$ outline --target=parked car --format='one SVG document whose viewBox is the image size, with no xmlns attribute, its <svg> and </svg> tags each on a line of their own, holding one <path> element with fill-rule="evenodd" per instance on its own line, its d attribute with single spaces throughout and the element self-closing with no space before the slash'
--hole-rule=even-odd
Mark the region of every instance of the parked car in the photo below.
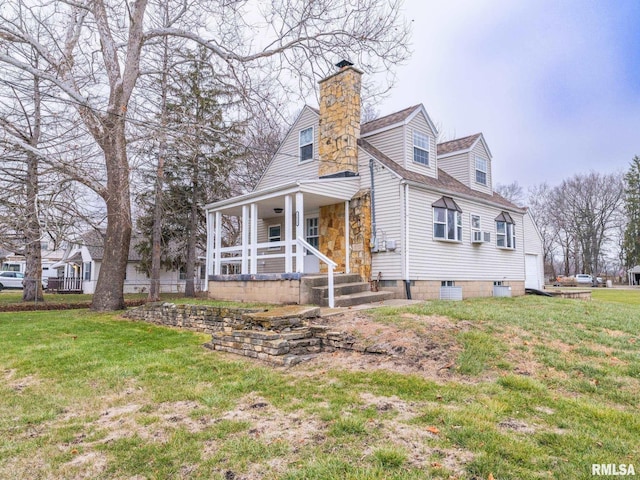
<svg viewBox="0 0 640 480">
<path fill-rule="evenodd" d="M 579 274 L 575 275 L 576 283 L 581 284 L 585 284 L 592 285 L 593 283 L 593 278 L 591 275 L 587 274 Z"/>
<path fill-rule="evenodd" d="M 0 273 L 0 290 L 5 289 L 23 289 L 24 274 L 20 272 L 10 271 L 4 271 Z"/>
<path fill-rule="evenodd" d="M 20 272 L 12 271 L 2 271 L 0 274 L 0 291 L 4 289 L 23 289 L 24 285 L 24 274 Z M 43 288 L 46 289 L 48 281 L 48 279 L 43 279 L 42 282 Z"/>
</svg>

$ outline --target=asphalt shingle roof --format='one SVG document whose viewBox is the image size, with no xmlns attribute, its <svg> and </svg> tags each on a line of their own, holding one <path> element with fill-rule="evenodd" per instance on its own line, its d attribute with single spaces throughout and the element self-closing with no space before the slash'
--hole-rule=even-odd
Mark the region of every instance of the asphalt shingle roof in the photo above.
<svg viewBox="0 0 640 480">
<path fill-rule="evenodd" d="M 519 211 L 523 210 L 497 193 L 489 194 L 477 191 L 470 188 L 441 169 L 438 169 L 438 179 L 415 172 L 406 169 L 388 157 L 364 139 L 359 139 L 358 144 L 361 148 L 374 157 L 392 171 L 404 179 L 431 187 L 435 190 L 445 193 L 457 193 L 494 203 L 498 206 Z"/>
<path fill-rule="evenodd" d="M 476 134 L 449 141 L 440 143 L 437 146 L 437 154 L 440 155 L 451 153 L 453 152 L 466 150 L 470 148 L 477 140 L 481 136 L 480 132 Z"/>
<path fill-rule="evenodd" d="M 366 134 L 406 120 L 415 110 L 421 108 L 421 105 L 415 105 L 389 115 L 372 120 L 361 125 L 361 136 Z"/>
</svg>

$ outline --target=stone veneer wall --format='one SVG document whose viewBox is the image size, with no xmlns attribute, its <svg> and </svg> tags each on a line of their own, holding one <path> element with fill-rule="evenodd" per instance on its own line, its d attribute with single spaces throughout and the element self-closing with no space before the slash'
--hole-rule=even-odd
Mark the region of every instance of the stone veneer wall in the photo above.
<svg viewBox="0 0 640 480">
<path fill-rule="evenodd" d="M 351 199 L 350 204 L 349 218 L 350 224 L 350 272 L 359 274 L 364 281 L 368 281 L 371 277 L 372 261 L 370 243 L 372 235 L 371 218 L 371 197 L 370 190 L 361 190 Z"/>
<path fill-rule="evenodd" d="M 351 66 L 346 66 L 336 73 L 320 81 L 320 95 L 319 144 L 318 148 L 319 160 L 319 177 L 346 171 L 358 173 L 358 153 L 357 140 L 360 135 L 360 117 L 361 101 L 360 96 L 362 72 Z"/>
<path fill-rule="evenodd" d="M 335 262 L 337 263 L 336 272 L 346 272 L 345 239 L 345 204 L 342 202 L 336 204 L 325 206 L 321 206 L 319 212 L 319 251 Z M 320 273 L 327 273 L 328 267 L 324 262 L 320 262 Z"/>
<path fill-rule="evenodd" d="M 371 230 L 371 199 L 369 190 L 361 190 L 350 200 L 349 215 L 349 235 L 350 253 L 349 257 L 350 273 L 358 273 L 366 282 L 371 278 L 371 252 L 370 248 Z M 346 272 L 345 229 L 345 203 L 339 203 L 331 205 L 320 207 L 319 220 L 319 250 L 338 264 L 336 272 Z M 327 265 L 321 262 L 320 269 L 321 273 L 327 273 Z"/>
</svg>

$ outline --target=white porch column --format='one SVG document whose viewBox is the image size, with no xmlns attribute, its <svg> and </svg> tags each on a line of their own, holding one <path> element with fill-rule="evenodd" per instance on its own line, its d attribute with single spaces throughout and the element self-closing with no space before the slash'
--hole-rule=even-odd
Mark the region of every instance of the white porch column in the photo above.
<svg viewBox="0 0 640 480">
<path fill-rule="evenodd" d="M 293 236 L 292 227 L 292 195 L 286 195 L 284 199 L 285 206 L 284 210 L 285 220 L 285 272 L 290 274 L 293 270 L 292 265 L 292 240 Z"/>
<path fill-rule="evenodd" d="M 250 224 L 251 222 L 250 235 L 251 238 L 250 245 L 251 256 L 250 271 L 251 274 L 257 274 L 258 260 L 258 251 L 257 247 L 258 241 L 258 233 L 257 229 L 258 221 L 258 211 L 256 203 L 251 203 L 250 208 L 251 213 L 250 216 Z"/>
<path fill-rule="evenodd" d="M 213 216 L 211 212 L 207 211 L 206 216 L 207 247 L 206 249 L 205 272 L 205 280 L 204 291 L 208 291 L 209 277 L 212 273 L 212 263 L 214 244 L 213 220 Z"/>
<path fill-rule="evenodd" d="M 248 267 L 249 241 L 249 205 L 242 205 L 242 227 L 241 238 L 242 246 L 241 273 L 245 274 L 249 273 Z"/>
<path fill-rule="evenodd" d="M 350 273 L 350 219 L 349 214 L 350 202 L 348 199 L 345 203 L 345 264 L 345 273 L 348 274 Z"/>
<path fill-rule="evenodd" d="M 214 254 L 215 254 L 214 261 L 214 275 L 221 275 L 221 254 L 222 226 L 222 216 L 221 212 L 217 211 L 215 213 L 215 221 Z"/>
<path fill-rule="evenodd" d="M 304 231 L 304 223 L 305 219 L 304 214 L 304 201 L 302 192 L 297 192 L 296 195 L 295 205 L 296 213 L 295 217 L 296 219 L 296 238 L 303 239 L 305 238 Z M 297 245 L 296 248 L 296 272 L 300 273 L 304 273 L 304 249 Z"/>
</svg>

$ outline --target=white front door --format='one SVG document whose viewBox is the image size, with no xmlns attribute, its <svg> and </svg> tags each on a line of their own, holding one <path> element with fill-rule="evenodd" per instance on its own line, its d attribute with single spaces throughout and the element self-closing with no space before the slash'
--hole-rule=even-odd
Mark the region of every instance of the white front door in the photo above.
<svg viewBox="0 0 640 480">
<path fill-rule="evenodd" d="M 317 249 L 319 245 L 319 229 L 318 216 L 313 217 L 309 217 L 305 219 L 305 239 L 309 244 Z M 318 257 L 307 251 L 307 252 L 304 258 L 304 273 L 318 273 L 320 270 Z"/>
</svg>

